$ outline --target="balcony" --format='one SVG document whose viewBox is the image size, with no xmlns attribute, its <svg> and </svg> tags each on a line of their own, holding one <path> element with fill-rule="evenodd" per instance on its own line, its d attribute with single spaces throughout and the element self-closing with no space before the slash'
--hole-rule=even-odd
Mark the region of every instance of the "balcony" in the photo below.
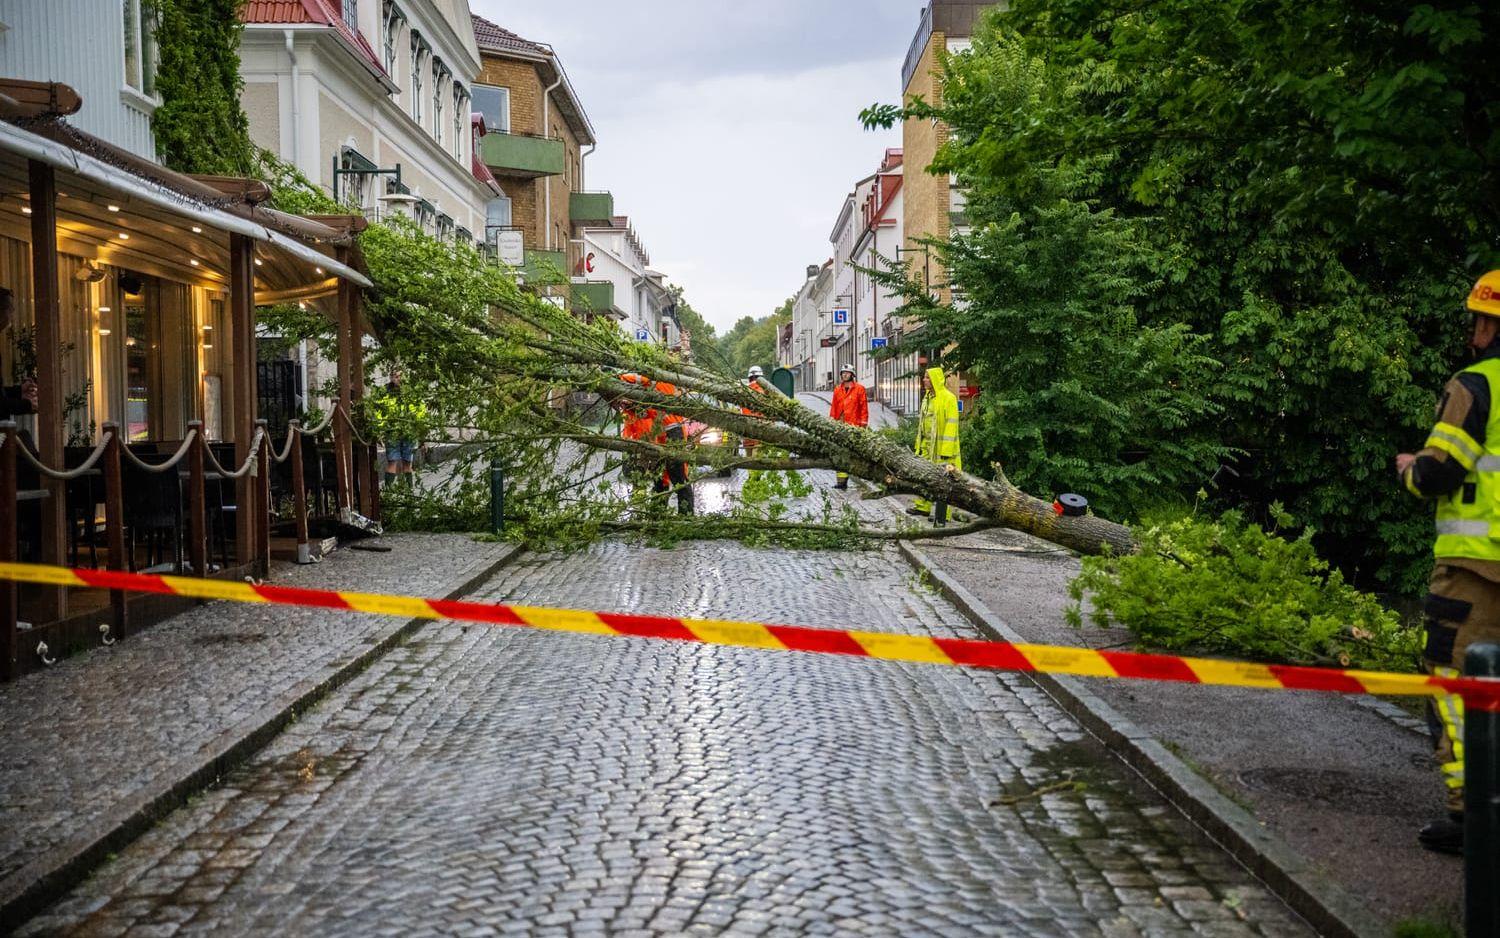
<svg viewBox="0 0 1500 938">
<path fill-rule="evenodd" d="M 598 313 L 614 314 L 614 283 L 609 281 L 594 281 L 592 282 L 574 282 L 572 286 L 572 299 L 575 309 Z"/>
<path fill-rule="evenodd" d="M 565 282 L 567 277 L 565 253 L 561 251 L 525 250 L 524 255 L 525 262 L 521 270 L 528 282 Z"/>
<path fill-rule="evenodd" d="M 570 193 L 570 220 L 574 225 L 585 226 L 608 226 L 614 215 L 614 210 L 612 193 L 605 191 Z"/>
<path fill-rule="evenodd" d="M 493 173 L 522 178 L 535 178 L 562 174 L 564 170 L 565 154 L 563 141 L 526 135 L 491 132 L 480 138 L 480 157 Z"/>
</svg>

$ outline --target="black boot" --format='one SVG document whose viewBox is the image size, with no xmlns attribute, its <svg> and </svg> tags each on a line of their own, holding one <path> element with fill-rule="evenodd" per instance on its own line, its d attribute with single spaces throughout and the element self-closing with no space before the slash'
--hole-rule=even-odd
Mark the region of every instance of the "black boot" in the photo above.
<svg viewBox="0 0 1500 938">
<path fill-rule="evenodd" d="M 1464 840 L 1464 824 L 1462 816 L 1450 816 L 1431 822 L 1419 831 L 1418 840 L 1423 847 L 1434 852 L 1462 856 Z"/>
</svg>

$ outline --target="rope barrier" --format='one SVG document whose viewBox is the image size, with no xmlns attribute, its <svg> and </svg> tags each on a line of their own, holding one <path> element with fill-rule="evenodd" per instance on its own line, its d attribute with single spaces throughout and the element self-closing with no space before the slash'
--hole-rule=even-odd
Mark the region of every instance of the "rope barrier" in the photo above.
<svg viewBox="0 0 1500 938">
<path fill-rule="evenodd" d="M 1078 648 L 770 624 L 758 622 L 697 619 L 433 599 L 207 579 L 79 569 L 28 563 L 0 563 L 0 579 L 65 587 L 81 587 L 176 595 L 207 600 L 294 606 L 440 620 L 455 620 L 549 631 L 678 641 L 775 651 L 827 654 L 979 669 L 1144 680 L 1260 689 L 1405 696 L 1462 695 L 1468 708 L 1500 712 L 1500 679 L 1470 678 L 1318 668 Z"/>
<path fill-rule="evenodd" d="M 261 428 L 257 428 L 249 444 L 249 454 L 245 462 L 234 472 L 224 469 L 214 456 L 211 448 L 205 449 L 207 465 L 226 479 L 238 479 L 253 471 L 258 459 L 259 447 L 265 431 Z"/>
<path fill-rule="evenodd" d="M 360 434 L 353 421 L 351 416 L 344 411 L 342 405 L 335 405 L 335 411 L 343 416 L 346 425 L 355 439 L 362 445 L 368 446 L 372 444 Z"/>
<path fill-rule="evenodd" d="M 177 466 L 187 454 L 191 446 L 197 439 L 197 429 L 189 431 L 179 448 L 169 459 L 162 463 L 154 464 L 145 461 L 127 446 L 121 446 L 121 452 L 127 461 L 141 470 L 152 473 L 163 473 Z"/>
<path fill-rule="evenodd" d="M 272 455 L 273 461 L 279 464 L 284 462 L 289 458 L 293 446 L 299 442 L 297 428 L 298 430 L 298 423 L 295 419 L 289 422 L 286 443 L 280 455 L 277 455 L 273 448 Z"/>
<path fill-rule="evenodd" d="M 92 471 L 102 457 L 111 439 L 111 433 L 106 431 L 87 458 L 83 463 L 71 470 L 55 470 L 42 463 L 21 441 L 19 436 L 14 432 L 0 434 L 0 445 L 3 445 L 4 438 L 14 439 L 20 453 L 40 474 L 59 481 L 68 481 L 79 478 Z"/>
<path fill-rule="evenodd" d="M 298 433 L 304 436 L 316 436 L 320 434 L 329 427 L 333 419 L 334 415 L 339 409 L 339 405 L 335 405 L 325 416 L 322 422 L 318 425 L 312 428 L 303 428 L 298 425 Z"/>
</svg>

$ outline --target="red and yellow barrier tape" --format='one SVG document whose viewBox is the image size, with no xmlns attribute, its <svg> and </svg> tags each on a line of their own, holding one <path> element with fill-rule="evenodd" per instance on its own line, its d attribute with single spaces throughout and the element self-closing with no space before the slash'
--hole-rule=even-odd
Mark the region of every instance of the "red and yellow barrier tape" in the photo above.
<svg viewBox="0 0 1500 938">
<path fill-rule="evenodd" d="M 1500 680 L 1492 680 L 1290 666 L 1091 649 L 705 619 L 695 619 L 431 599 L 345 591 L 321 590 L 233 581 L 68 568 L 24 563 L 0 563 L 0 579 L 67 587 L 100 588 L 238 602 L 276 604 L 429 619 L 454 620 L 564 632 L 674 640 L 770 650 L 832 654 L 987 669 L 1256 688 L 1406 696 L 1461 694 L 1471 708 L 1500 710 Z"/>
</svg>

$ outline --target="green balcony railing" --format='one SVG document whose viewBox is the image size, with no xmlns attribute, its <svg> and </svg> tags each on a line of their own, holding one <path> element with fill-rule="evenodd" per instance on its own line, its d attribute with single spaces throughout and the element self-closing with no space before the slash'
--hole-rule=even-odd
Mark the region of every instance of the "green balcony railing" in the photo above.
<svg viewBox="0 0 1500 938">
<path fill-rule="evenodd" d="M 610 192 L 600 191 L 596 192 L 571 192 L 570 197 L 570 219 L 574 224 L 603 226 L 609 224 L 614 214 L 613 196 Z"/>
<path fill-rule="evenodd" d="M 608 312 L 614 308 L 614 283 L 609 281 L 597 281 L 595 282 L 575 282 L 572 286 L 572 300 L 575 309 L 584 309 L 595 312 Z"/>
<path fill-rule="evenodd" d="M 528 281 L 566 281 L 568 274 L 566 267 L 566 254 L 561 251 L 527 250 L 524 253 L 524 264 L 522 270 Z"/>
<path fill-rule="evenodd" d="M 564 170 L 565 154 L 563 141 L 517 134 L 489 133 L 480 138 L 480 155 L 485 164 L 494 172 L 531 178 L 562 174 Z"/>
</svg>

